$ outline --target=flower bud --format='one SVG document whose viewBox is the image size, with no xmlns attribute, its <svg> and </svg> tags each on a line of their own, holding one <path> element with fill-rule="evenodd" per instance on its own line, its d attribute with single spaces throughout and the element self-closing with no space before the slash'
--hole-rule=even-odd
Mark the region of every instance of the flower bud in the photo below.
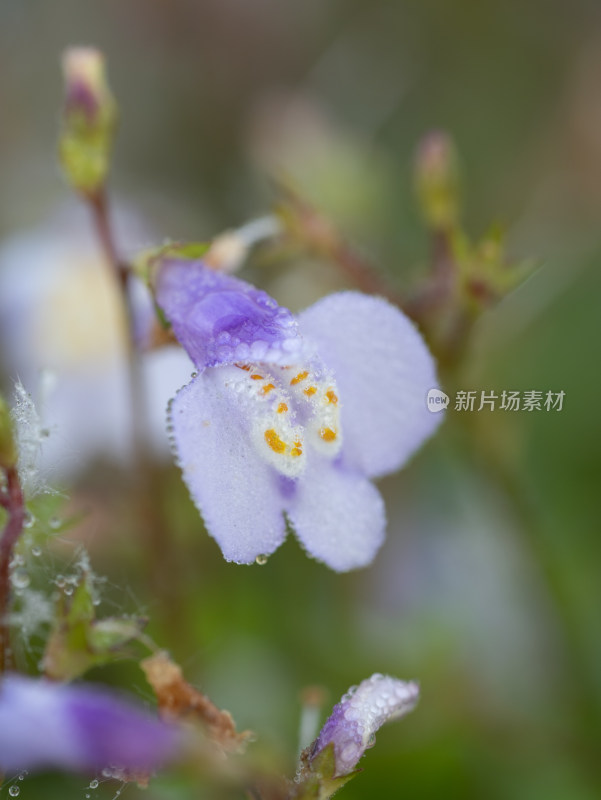
<svg viewBox="0 0 601 800">
<path fill-rule="evenodd" d="M 59 153 L 65 176 L 74 189 L 88 195 L 92 195 L 101 189 L 104 184 L 110 163 L 110 154 L 116 115 L 116 105 L 106 81 L 103 55 L 98 50 L 88 47 L 74 47 L 64 52 L 62 61 L 65 85 L 65 96 L 59 145 Z"/>
<path fill-rule="evenodd" d="M 311 749 L 308 762 L 312 764 L 326 747 L 333 744 L 335 763 L 335 776 L 344 776 L 352 772 L 368 747 L 373 744 L 376 731 L 387 721 L 401 717 L 413 709 L 419 699 L 419 686 L 414 682 L 405 682 L 385 675 L 375 674 L 357 686 L 349 690 L 334 708 Z"/>
<path fill-rule="evenodd" d="M 448 231 L 457 224 L 460 206 L 459 189 L 459 172 L 455 147 L 451 138 L 445 132 L 435 131 L 422 138 L 416 153 L 414 174 L 415 188 L 424 218 L 428 226 L 436 230 Z"/>
</svg>

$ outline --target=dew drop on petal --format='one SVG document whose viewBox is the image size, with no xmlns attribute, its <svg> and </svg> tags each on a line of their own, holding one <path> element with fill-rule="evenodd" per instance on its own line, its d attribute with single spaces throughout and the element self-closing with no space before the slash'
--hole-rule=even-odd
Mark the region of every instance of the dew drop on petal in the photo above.
<svg viewBox="0 0 601 800">
<path fill-rule="evenodd" d="M 20 792 L 20 787 L 14 785 L 9 788 L 8 792 L 9 796 L 14 797 L 15 797 L 19 796 Z"/>
<path fill-rule="evenodd" d="M 371 733 L 366 744 L 366 749 L 370 749 L 375 746 L 376 742 L 376 735 L 375 733 Z"/>
<path fill-rule="evenodd" d="M 258 554 L 255 560 L 258 565 L 264 565 L 266 564 L 268 560 L 268 556 L 265 554 Z"/>
<path fill-rule="evenodd" d="M 94 779 L 90 781 L 89 788 L 94 789 L 96 789 L 98 786 L 99 785 L 99 781 L 96 779 Z"/>
</svg>

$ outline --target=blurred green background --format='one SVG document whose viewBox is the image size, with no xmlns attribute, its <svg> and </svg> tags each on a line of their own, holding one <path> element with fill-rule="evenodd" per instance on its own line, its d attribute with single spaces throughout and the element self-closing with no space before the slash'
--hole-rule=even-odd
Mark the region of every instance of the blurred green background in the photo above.
<svg viewBox="0 0 601 800">
<path fill-rule="evenodd" d="M 442 429 L 402 473 L 381 481 L 390 516 L 387 541 L 372 568 L 340 577 L 306 558 L 292 538 L 262 567 L 229 566 L 204 531 L 174 468 L 160 472 L 161 497 L 171 521 L 170 614 L 150 594 L 137 544 L 127 540 L 132 521 L 118 471 L 92 471 L 72 493 L 85 496 L 95 531 L 87 541 L 97 571 L 109 577 L 108 594 L 123 612 L 148 611 L 153 635 L 183 664 L 187 676 L 260 736 L 257 748 L 274 749 L 286 770 L 293 773 L 302 688 L 316 683 L 328 688 L 331 706 L 349 686 L 377 671 L 422 681 L 422 702 L 414 715 L 383 730 L 362 763 L 364 771 L 340 796 L 536 800 L 592 800 L 601 796 L 601 505 L 599 499 L 601 360 L 601 6 L 591 0 L 487 3 L 416 0 L 198 0 L 53 0 L 0 0 L 0 236 L 37 226 L 69 196 L 56 167 L 55 140 L 61 98 L 60 53 L 69 44 L 93 44 L 104 50 L 121 117 L 110 188 L 118 198 L 140 210 L 157 237 L 200 239 L 265 212 L 273 201 L 272 175 L 287 175 L 365 251 L 400 290 L 413 284 L 426 268 L 429 246 L 412 191 L 412 160 L 418 140 L 431 129 L 445 129 L 455 138 L 462 162 L 466 227 L 476 236 L 495 220 L 507 229 L 510 255 L 538 257 L 541 265 L 530 279 L 480 320 L 465 358 L 443 389 L 565 391 L 563 411 L 449 413 Z M 332 265 L 294 258 L 287 264 L 254 263 L 244 274 L 296 309 L 345 282 Z M 84 797 L 85 779 L 43 778 L 23 782 L 22 798 Z M 144 794 L 147 798 L 227 797 L 162 778 Z M 141 673 L 132 664 L 97 674 L 148 695 Z M 101 787 L 93 796 L 112 797 L 114 785 Z"/>
</svg>

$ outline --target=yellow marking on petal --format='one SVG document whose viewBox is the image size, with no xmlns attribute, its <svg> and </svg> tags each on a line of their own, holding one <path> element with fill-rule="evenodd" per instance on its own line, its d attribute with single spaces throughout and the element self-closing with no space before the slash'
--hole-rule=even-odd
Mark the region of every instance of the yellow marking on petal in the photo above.
<svg viewBox="0 0 601 800">
<path fill-rule="evenodd" d="M 304 390 L 304 394 L 308 396 L 309 397 L 313 395 L 317 392 L 317 388 L 315 386 L 311 386 Z"/>
<path fill-rule="evenodd" d="M 252 380 L 263 380 L 263 376 L 258 374 L 253 374 L 250 376 Z"/>
<path fill-rule="evenodd" d="M 277 409 L 277 413 L 280 414 L 284 413 L 284 412 L 288 411 L 288 407 L 286 403 L 282 402 L 278 405 Z"/>
<path fill-rule="evenodd" d="M 302 448 L 302 443 L 299 439 L 294 442 L 294 446 L 291 451 L 291 456 L 293 457 L 297 457 L 301 456 L 303 451 Z"/>
<path fill-rule="evenodd" d="M 308 371 L 303 371 L 299 373 L 290 381 L 290 385 L 295 385 L 301 382 L 307 378 L 309 374 Z"/>
<path fill-rule="evenodd" d="M 279 454 L 285 453 L 286 449 L 286 445 L 284 441 L 280 438 L 273 428 L 265 431 L 264 436 L 267 443 L 270 448 L 275 452 Z"/>
<path fill-rule="evenodd" d="M 252 368 L 248 365 L 242 364 L 237 363 L 235 366 L 242 370 L 246 371 L 250 371 L 251 369 Z"/>
<path fill-rule="evenodd" d="M 266 395 L 267 394 L 274 389 L 275 389 L 275 385 L 272 383 L 268 383 L 263 387 L 262 392 L 262 393 Z"/>
<path fill-rule="evenodd" d="M 327 442 L 332 442 L 338 437 L 335 431 L 328 427 L 320 428 L 319 434 L 320 438 Z"/>
<path fill-rule="evenodd" d="M 330 389 L 330 390 L 327 391 L 325 395 L 329 403 L 336 405 L 338 402 L 338 398 L 334 391 Z"/>
</svg>

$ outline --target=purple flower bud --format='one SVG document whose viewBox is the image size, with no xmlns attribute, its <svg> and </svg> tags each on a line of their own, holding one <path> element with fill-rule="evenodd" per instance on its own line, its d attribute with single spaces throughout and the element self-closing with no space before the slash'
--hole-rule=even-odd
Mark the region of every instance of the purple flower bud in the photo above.
<svg viewBox="0 0 601 800">
<path fill-rule="evenodd" d="M 429 226 L 436 230 L 450 230 L 457 222 L 460 206 L 459 171 L 454 143 L 448 134 L 441 131 L 433 131 L 424 137 L 419 144 L 415 161 L 415 186 L 424 217 Z"/>
<path fill-rule="evenodd" d="M 314 744 L 309 758 L 310 762 L 330 743 L 334 744 L 336 776 L 348 775 L 355 767 L 367 748 L 372 744 L 376 732 L 385 722 L 402 717 L 416 706 L 419 695 L 419 688 L 416 682 L 406 682 L 376 673 L 348 691 L 334 708 Z"/>
<path fill-rule="evenodd" d="M 150 771 L 173 755 L 178 737 L 175 729 L 103 689 L 52 683 L 42 679 L 33 679 L 15 675 L 7 675 L 0 684 L 0 770 L 7 772 L 51 768 L 80 771 L 90 771 L 109 766 L 127 770 Z"/>
<path fill-rule="evenodd" d="M 65 175 L 70 184 L 77 190 L 90 195 L 100 190 L 108 173 L 113 130 L 116 118 L 116 105 L 106 81 L 103 55 L 97 49 L 86 47 L 67 48 L 63 56 L 63 69 L 65 84 L 65 100 L 59 144 L 59 151 Z"/>
</svg>

